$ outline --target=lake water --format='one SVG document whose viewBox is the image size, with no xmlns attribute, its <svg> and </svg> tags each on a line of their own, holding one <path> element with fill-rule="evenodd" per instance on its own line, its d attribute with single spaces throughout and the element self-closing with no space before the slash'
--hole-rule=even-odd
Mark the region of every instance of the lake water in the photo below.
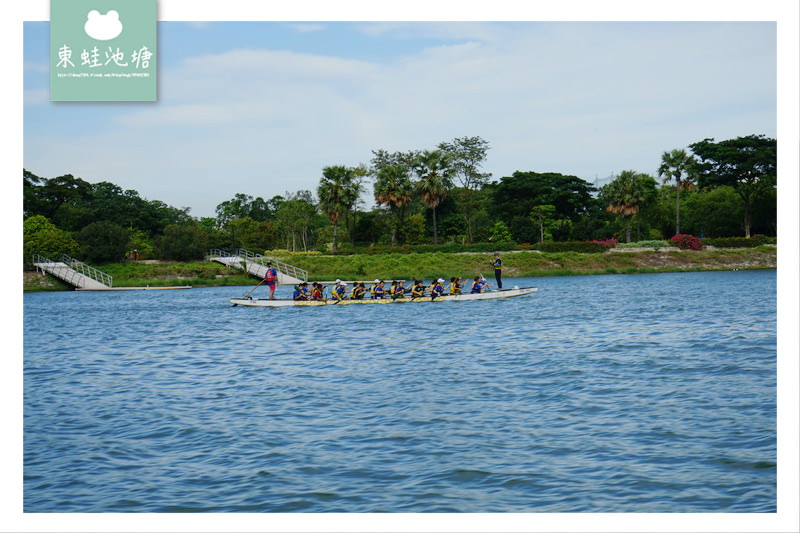
<svg viewBox="0 0 800 533">
<path fill-rule="evenodd" d="M 722 272 L 547 278 L 505 280 L 505 286 L 539 286 L 533 296 L 506 300 L 427 304 L 274 309 L 231 307 L 227 298 L 246 294 L 250 286 L 165 291 L 32 293 L 24 296 L 24 512 L 628 512 L 647 513 L 776 512 L 776 271 Z M 267 296 L 263 286 L 253 296 Z"/>
</svg>

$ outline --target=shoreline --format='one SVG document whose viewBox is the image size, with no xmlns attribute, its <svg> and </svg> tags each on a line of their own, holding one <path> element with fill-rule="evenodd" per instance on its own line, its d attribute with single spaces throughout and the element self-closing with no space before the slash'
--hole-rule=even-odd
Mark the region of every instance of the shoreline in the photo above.
<svg viewBox="0 0 800 533">
<path fill-rule="evenodd" d="M 662 273 L 708 271 L 777 269 L 777 247 L 768 245 L 744 249 L 710 249 L 695 251 L 673 249 L 645 250 L 616 250 L 603 253 L 581 253 L 575 252 L 553 253 L 524 251 L 502 252 L 504 278 Z M 435 253 L 334 256 L 330 255 L 297 255 L 278 258 L 310 272 L 309 281 L 330 281 L 337 278 L 360 279 L 422 279 L 460 277 L 467 279 L 482 274 L 488 279 L 493 277 L 488 261 L 489 254 Z M 240 286 L 252 284 L 255 278 L 235 269 L 211 261 L 179 262 L 146 260 L 102 265 L 96 267 L 114 277 L 114 288 L 136 287 L 217 286 Z M 70 286 L 51 276 L 31 271 L 23 271 L 23 292 L 72 291 Z"/>
</svg>

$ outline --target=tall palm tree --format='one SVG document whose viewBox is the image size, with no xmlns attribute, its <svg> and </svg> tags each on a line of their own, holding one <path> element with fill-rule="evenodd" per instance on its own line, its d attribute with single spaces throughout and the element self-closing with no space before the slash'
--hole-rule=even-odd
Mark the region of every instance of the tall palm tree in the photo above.
<svg viewBox="0 0 800 533">
<path fill-rule="evenodd" d="M 606 210 L 616 214 L 622 216 L 625 222 L 625 228 L 626 242 L 631 242 L 631 223 L 633 216 L 639 212 L 642 205 L 646 202 L 648 194 L 646 186 L 646 179 L 654 183 L 653 178 L 644 173 L 637 173 L 631 169 L 622 172 L 611 182 L 601 188 L 601 196 L 607 204 Z"/>
<path fill-rule="evenodd" d="M 400 165 L 387 165 L 378 170 L 374 186 L 374 197 L 377 203 L 388 205 L 394 219 L 392 227 L 391 242 L 392 246 L 396 245 L 398 230 L 402 224 L 402 220 L 404 212 L 404 206 L 413 200 L 413 188 L 407 167 Z"/>
<path fill-rule="evenodd" d="M 420 180 L 417 184 L 417 191 L 424 204 L 432 210 L 434 239 L 434 244 L 438 244 L 438 237 L 436 213 L 436 208 L 446 197 L 453 185 L 452 177 L 453 171 L 451 164 L 451 157 L 440 150 L 425 150 L 417 156 L 414 168 Z"/>
<path fill-rule="evenodd" d="M 695 173 L 695 158 L 682 149 L 673 149 L 673 151 L 662 153 L 662 162 L 658 170 L 659 177 L 663 177 L 663 183 L 665 184 L 674 179 L 676 183 L 676 235 L 680 233 L 680 195 L 682 189 L 690 190 L 694 187 Z"/>
<path fill-rule="evenodd" d="M 335 253 L 337 249 L 338 241 L 338 222 L 352 207 L 357 200 L 360 189 L 360 184 L 356 179 L 354 170 L 343 165 L 323 167 L 323 175 L 317 190 L 320 208 L 328 217 L 333 226 L 333 243 L 332 248 Z"/>
</svg>

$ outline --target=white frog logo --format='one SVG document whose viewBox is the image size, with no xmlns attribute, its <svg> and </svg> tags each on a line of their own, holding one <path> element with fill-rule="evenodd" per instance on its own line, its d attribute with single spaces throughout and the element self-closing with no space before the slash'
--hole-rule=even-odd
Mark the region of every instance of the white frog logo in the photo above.
<svg viewBox="0 0 800 533">
<path fill-rule="evenodd" d="M 121 34 L 123 28 L 119 18 L 118 12 L 114 10 L 109 10 L 106 15 L 102 15 L 96 10 L 91 10 L 88 14 L 84 28 L 87 35 L 96 40 L 107 41 L 115 38 Z"/>
</svg>

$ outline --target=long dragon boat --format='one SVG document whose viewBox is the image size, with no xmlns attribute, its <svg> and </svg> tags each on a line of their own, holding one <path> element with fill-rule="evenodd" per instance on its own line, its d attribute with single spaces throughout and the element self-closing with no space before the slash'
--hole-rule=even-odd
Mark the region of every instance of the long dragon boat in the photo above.
<svg viewBox="0 0 800 533">
<path fill-rule="evenodd" d="M 306 300 L 255 298 L 249 297 L 231 298 L 230 303 L 234 306 L 267 307 L 296 307 L 334 305 L 357 305 L 411 303 L 432 303 L 462 301 L 489 300 L 529 295 L 537 291 L 537 287 L 515 288 L 504 289 L 475 293 L 467 293 L 440 296 L 433 299 L 429 296 L 415 297 L 407 296 L 396 298 L 387 297 L 380 299 L 351 299 L 337 300 L 330 298 L 326 300 Z"/>
</svg>

